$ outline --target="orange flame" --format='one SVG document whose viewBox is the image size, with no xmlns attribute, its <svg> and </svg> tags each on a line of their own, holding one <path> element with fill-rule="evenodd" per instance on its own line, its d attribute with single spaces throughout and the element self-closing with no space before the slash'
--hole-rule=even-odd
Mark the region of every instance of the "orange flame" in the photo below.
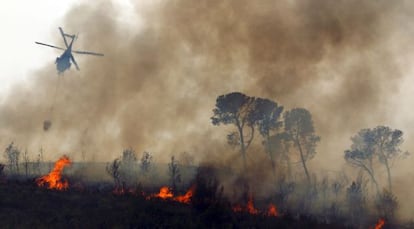
<svg viewBox="0 0 414 229">
<path fill-rule="evenodd" d="M 244 212 L 248 213 L 252 215 L 256 215 L 261 214 L 265 216 L 273 217 L 277 217 L 279 214 L 277 209 L 275 205 L 274 204 L 270 204 L 267 210 L 268 211 L 261 211 L 254 206 L 253 198 L 250 194 L 247 204 L 245 206 L 238 204 L 233 205 L 232 208 L 233 212 L 239 213 Z"/>
<path fill-rule="evenodd" d="M 234 205 L 232 208 L 234 212 L 247 212 L 247 213 L 255 215 L 259 213 L 259 210 L 254 207 L 253 199 L 252 196 L 250 196 L 246 206 L 244 207 L 238 204 Z"/>
<path fill-rule="evenodd" d="M 184 195 L 175 197 L 174 200 L 175 200 L 182 203 L 186 203 L 186 204 L 190 203 L 192 197 L 194 192 L 194 188 L 196 187 L 192 186 Z"/>
<path fill-rule="evenodd" d="M 250 197 L 247 204 L 246 208 L 248 212 L 248 213 L 256 215 L 257 213 L 258 215 L 258 211 L 254 206 L 253 199 L 250 195 Z"/>
<path fill-rule="evenodd" d="M 382 229 L 385 223 L 385 220 L 381 218 L 380 218 L 375 226 L 375 229 Z"/>
<path fill-rule="evenodd" d="M 165 199 L 163 200 L 170 199 L 171 199 L 175 201 L 188 204 L 190 202 L 194 192 L 194 188 L 196 187 L 192 186 L 184 195 L 174 197 L 174 195 L 170 188 L 167 186 L 163 186 L 162 188 L 161 186 L 159 193 L 150 195 L 151 196 L 147 196 L 146 199 L 156 198 Z"/>
<path fill-rule="evenodd" d="M 154 197 L 157 197 L 162 199 L 173 198 L 173 194 L 170 188 L 166 186 L 162 186 L 159 192 L 159 193 L 154 195 Z"/>
<path fill-rule="evenodd" d="M 278 216 L 278 212 L 276 206 L 274 204 L 270 204 L 266 215 L 268 216 L 272 216 L 274 217 Z"/>
<path fill-rule="evenodd" d="M 62 172 L 65 166 L 70 165 L 71 163 L 70 159 L 65 155 L 64 155 L 56 162 L 54 167 L 52 171 L 48 174 L 37 179 L 36 182 L 38 186 L 45 186 L 47 182 L 48 184 L 48 189 L 52 189 L 63 190 L 68 188 L 69 184 L 67 180 L 62 180 L 61 175 Z"/>
</svg>

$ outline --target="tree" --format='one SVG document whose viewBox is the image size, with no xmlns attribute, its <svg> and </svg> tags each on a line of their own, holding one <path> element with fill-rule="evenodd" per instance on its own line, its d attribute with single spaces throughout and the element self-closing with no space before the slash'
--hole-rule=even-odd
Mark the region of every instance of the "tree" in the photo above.
<svg viewBox="0 0 414 229">
<path fill-rule="evenodd" d="M 309 160 L 313 158 L 316 153 L 316 144 L 320 141 L 320 137 L 316 135 L 313 124 L 312 117 L 309 111 L 303 108 L 296 108 L 288 111 L 284 114 L 284 123 L 285 131 L 287 135 L 289 140 L 292 141 L 293 145 L 299 152 L 301 162 L 306 176 L 309 184 L 311 179 L 306 163 Z"/>
<path fill-rule="evenodd" d="M 28 154 L 27 149 L 24 151 L 23 158 L 25 171 L 25 175 L 26 177 L 28 176 L 29 162 L 29 158 Z"/>
<path fill-rule="evenodd" d="M 141 173 L 145 175 L 150 171 L 152 159 L 153 158 L 151 154 L 148 152 L 144 152 L 140 160 L 141 161 L 140 170 L 141 168 Z"/>
<path fill-rule="evenodd" d="M 124 149 L 122 153 L 121 160 L 120 170 L 122 182 L 126 182 L 127 184 L 131 184 L 135 182 L 136 182 L 137 176 L 137 172 L 136 168 L 137 164 L 137 159 L 136 152 L 131 148 L 126 148 L 128 149 Z"/>
<path fill-rule="evenodd" d="M 10 172 L 19 172 L 19 163 L 20 151 L 15 145 L 14 147 L 14 142 L 11 142 L 5 150 L 5 155 L 7 162 L 8 160 L 9 168 Z"/>
<path fill-rule="evenodd" d="M 291 177 L 291 162 L 290 158 L 289 151 L 291 145 L 290 136 L 285 132 L 281 132 L 275 134 L 270 137 L 269 142 L 269 149 L 271 154 L 275 160 L 276 161 L 277 159 L 285 162 L 287 169 L 287 173 L 289 180 Z"/>
<path fill-rule="evenodd" d="M 113 178 L 115 185 L 116 189 L 118 189 L 121 185 L 120 170 L 120 166 L 121 162 L 119 158 L 116 159 L 115 158 L 113 162 L 107 164 L 106 169 L 107 173 Z"/>
<path fill-rule="evenodd" d="M 172 188 L 174 192 L 178 189 L 176 189 L 176 184 L 181 182 L 181 176 L 179 168 L 177 161 L 176 161 L 174 156 L 171 157 L 171 162 L 168 164 L 169 168 L 169 174 Z"/>
<path fill-rule="evenodd" d="M 131 148 L 127 148 L 129 149 L 125 149 L 122 154 L 122 162 L 125 163 L 135 163 L 137 160 L 136 154 L 134 150 Z"/>
<path fill-rule="evenodd" d="M 270 135 L 272 131 L 278 130 L 282 126 L 282 122 L 279 119 L 283 110 L 283 106 L 278 106 L 278 104 L 268 99 L 256 98 L 254 102 L 254 109 L 249 114 L 249 120 L 253 120 L 257 127 L 261 136 L 262 136 L 264 140 L 263 143 L 265 147 L 265 151 L 268 155 L 270 159 L 273 171 L 274 176 L 276 176 L 275 160 L 273 152 L 275 152 L 271 150 L 271 143 L 270 139 L 271 135 Z"/>
<path fill-rule="evenodd" d="M 386 219 L 390 220 L 394 219 L 395 215 L 396 212 L 399 206 L 399 203 L 397 197 L 391 192 L 385 189 L 384 188 L 383 192 L 378 195 L 376 199 L 375 206 L 376 207 L 378 212 L 381 217 L 385 217 Z"/>
<path fill-rule="evenodd" d="M 388 180 L 388 191 L 392 193 L 392 187 L 391 172 L 390 168 L 393 161 L 399 157 L 404 156 L 408 154 L 408 152 L 404 152 L 399 148 L 403 141 L 403 132 L 397 129 L 393 130 L 391 128 L 384 126 L 378 126 L 372 130 L 372 139 L 375 145 L 375 151 L 379 161 L 381 163 L 386 167 Z"/>
<path fill-rule="evenodd" d="M 346 189 L 346 200 L 348 207 L 348 212 L 351 219 L 352 224 L 356 225 L 360 225 L 362 220 L 366 214 L 367 211 L 366 206 L 366 183 L 364 180 L 362 175 L 358 175 L 358 176 L 355 182 L 354 180 L 351 185 Z"/>
<path fill-rule="evenodd" d="M 240 151 L 243 161 L 244 168 L 246 171 L 246 150 L 250 145 L 253 139 L 254 135 L 254 120 L 251 120 L 252 116 L 251 114 L 253 107 L 254 102 L 254 98 L 245 95 L 239 92 L 235 92 L 219 96 L 216 100 L 216 104 L 213 110 L 214 115 L 211 118 L 213 125 L 218 125 L 222 124 L 226 125 L 231 124 L 236 125 L 237 131 L 230 133 L 228 136 L 229 143 L 236 146 L 240 146 Z M 245 128 L 250 129 L 250 133 L 246 137 Z"/>
<path fill-rule="evenodd" d="M 385 126 L 378 126 L 372 129 L 363 129 L 358 132 L 358 134 L 351 138 L 352 142 L 351 149 L 345 151 L 345 158 L 348 163 L 359 167 L 366 171 L 376 186 L 378 193 L 379 191 L 378 182 L 376 181 L 374 171 L 374 159 L 378 159 L 379 162 L 385 166 L 387 172 L 388 184 L 388 190 L 392 193 L 391 166 L 395 159 L 407 155 L 408 153 L 403 151 L 399 148 L 403 141 L 403 132 L 397 129 L 395 130 Z"/>
<path fill-rule="evenodd" d="M 376 182 L 375 174 L 373 166 L 373 155 L 372 150 L 367 149 L 365 145 L 361 145 L 362 143 L 355 143 L 351 146 L 351 150 L 346 150 L 345 153 L 345 160 L 350 164 L 353 166 L 361 168 L 364 171 L 368 174 L 371 180 L 374 184 L 376 188 L 377 193 L 379 193 L 379 188 L 377 180 Z M 359 136 L 355 136 L 356 137 L 352 138 L 353 142 L 354 140 L 358 141 Z"/>
</svg>

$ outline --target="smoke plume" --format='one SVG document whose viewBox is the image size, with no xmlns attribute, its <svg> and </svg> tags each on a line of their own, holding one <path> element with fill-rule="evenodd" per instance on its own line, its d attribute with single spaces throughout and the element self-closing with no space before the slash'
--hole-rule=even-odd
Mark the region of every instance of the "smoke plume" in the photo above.
<svg viewBox="0 0 414 229">
<path fill-rule="evenodd" d="M 326 1 L 264 0 L 259 2 L 244 0 L 172 0 L 133 5 L 133 17 L 121 20 L 123 12 L 113 4 L 86 3 L 75 6 L 68 12 L 62 25 L 67 33 L 80 33 L 74 49 L 86 49 L 104 53 L 105 57 L 75 56 L 82 71 L 71 70 L 58 77 L 52 61 L 28 77 L 30 81 L 12 89 L 0 107 L 0 141 L 4 145 L 12 140 L 34 152 L 43 146 L 48 157 L 64 152 L 79 155 L 83 150 L 90 160 L 107 161 L 119 155 L 123 148 L 132 147 L 139 151 L 151 151 L 159 161 L 166 161 L 171 155 L 186 151 L 195 155 L 198 161 L 211 160 L 227 164 L 238 155 L 225 144 L 226 127 L 214 127 L 210 121 L 217 96 L 235 91 L 274 100 L 287 108 L 306 107 L 313 115 L 317 132 L 322 138 L 314 164 L 323 168 L 340 170 L 344 163 L 329 163 L 333 160 L 342 162 L 343 150 L 350 145 L 349 137 L 362 128 L 396 123 L 395 100 L 400 84 L 409 70 L 401 64 L 401 53 L 407 47 L 411 29 L 404 27 L 411 19 L 413 4 L 407 1 L 367 0 Z M 51 124 L 46 132 L 42 127 L 45 120 L 50 120 Z M 55 43 L 61 42 L 57 29 Z M 403 127 L 393 126 L 407 132 Z"/>
</svg>

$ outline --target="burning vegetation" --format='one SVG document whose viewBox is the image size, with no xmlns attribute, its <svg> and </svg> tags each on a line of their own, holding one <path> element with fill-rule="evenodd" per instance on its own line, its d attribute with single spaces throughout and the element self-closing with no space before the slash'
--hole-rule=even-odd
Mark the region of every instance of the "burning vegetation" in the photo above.
<svg viewBox="0 0 414 229">
<path fill-rule="evenodd" d="M 380 218 L 377 223 L 373 229 L 382 229 L 385 224 L 385 220 L 381 218 Z"/>
<path fill-rule="evenodd" d="M 166 186 L 162 186 L 164 187 L 161 187 L 159 193 L 152 195 L 154 197 L 162 199 L 170 199 L 174 197 L 174 196 L 170 188 Z"/>
<path fill-rule="evenodd" d="M 36 180 L 37 185 L 41 187 L 45 186 L 49 189 L 64 190 L 68 188 L 69 186 L 69 182 L 65 179 L 62 178 L 62 174 L 63 170 L 65 167 L 70 165 L 71 163 L 70 159 L 65 155 L 64 155 L 57 161 L 56 162 L 52 171 L 48 174 L 41 177 Z"/>
<path fill-rule="evenodd" d="M 173 228 L 414 228 L 404 219 L 412 216 L 404 179 L 399 165 L 409 154 L 403 148 L 404 137 L 413 135 L 383 124 L 401 126 L 401 112 L 393 110 L 401 101 L 394 103 L 400 82 L 406 64 L 401 54 L 406 49 L 410 35 L 395 28 L 408 28 L 414 4 L 409 1 L 365 0 L 334 1 L 264 0 L 259 4 L 249 0 L 176 0 L 156 2 L 147 9 L 130 0 L 133 19 L 117 18 L 128 14 L 117 12 L 117 4 L 81 3 L 71 9 L 62 24 L 66 29 L 86 31 L 85 46 L 108 53 L 101 61 L 86 60 L 81 77 L 72 77 L 73 70 L 59 78 L 47 69 L 41 69 L 29 77 L 31 86 L 15 87 L 0 105 L 0 141 L 17 141 L 28 149 L 24 151 L 12 143 L 5 148 L 5 164 L 0 166 L 0 205 L 13 214 L 0 215 L 0 222 L 10 220 L 9 227 L 20 228 L 26 214 L 24 206 L 33 206 L 41 215 L 48 208 L 56 217 L 37 217 L 51 221 L 39 223 L 39 227 L 47 227 L 60 220 L 64 223 L 54 227 L 91 228 Z M 63 149 L 77 160 L 82 153 L 81 160 L 72 162 L 64 155 L 53 167 L 44 160 Z M 44 113 L 51 99 L 61 106 L 52 107 L 47 118 Z M 34 153 L 38 146 L 45 146 L 49 152 Z M 55 203 L 68 203 L 71 209 L 63 209 Z M 42 136 L 37 138 L 42 120 L 43 126 Z M 149 150 L 138 154 L 134 149 Z M 21 184 L 26 192 L 18 192 Z M 20 180 L 31 180 L 28 185 Z M 59 91 L 56 82 L 62 82 Z"/>
<path fill-rule="evenodd" d="M 275 217 L 278 216 L 277 208 L 276 207 L 274 204 L 270 204 L 268 208 L 268 210 L 266 214 L 267 216 L 271 216 Z"/>
<path fill-rule="evenodd" d="M 363 203 L 358 195 L 363 194 L 363 189 L 359 180 L 351 185 L 347 190 L 350 200 L 359 202 L 350 202 L 352 211 L 358 213 L 356 217 L 350 216 L 349 221 L 338 213 L 338 215 L 328 215 L 335 212 L 335 205 L 331 205 L 328 209 L 332 212 L 324 216 L 336 221 L 330 222 L 315 219 L 318 215 L 312 215 L 296 209 L 300 217 L 294 218 L 292 212 L 295 208 L 287 207 L 285 202 L 280 198 L 283 196 L 301 201 L 299 206 L 303 209 L 313 209 L 304 199 L 298 199 L 299 195 L 275 193 L 272 198 L 259 198 L 254 196 L 244 184 L 242 189 L 247 192 L 242 195 L 247 198 L 233 199 L 225 196 L 223 185 L 218 182 L 218 178 L 228 173 L 212 167 L 206 166 L 198 167 L 195 175 L 185 184 L 180 183 L 186 181 L 185 168 L 177 159 L 172 160 L 168 167 L 172 168 L 171 164 L 175 165 L 174 173 L 169 169 L 169 178 L 179 176 L 184 178 L 176 184 L 176 190 L 169 186 L 161 186 L 158 192 L 150 194 L 151 185 L 139 183 L 134 184 L 128 181 L 131 171 L 141 171 L 141 175 L 150 176 L 141 170 L 134 170 L 137 166 L 144 165 L 145 169 L 156 166 L 149 160 L 149 152 L 144 152 L 143 163 L 134 163 L 132 167 L 126 167 L 126 160 L 138 158 L 131 155 L 136 154 L 131 148 L 123 152 L 123 157 L 116 159 L 116 171 L 107 170 L 109 175 L 119 175 L 118 180 L 122 185 L 106 191 L 99 186 L 89 186 L 86 182 L 71 178 L 75 185 L 70 185 L 68 181 L 62 177 L 63 168 L 72 164 L 68 156 L 63 156 L 55 163 L 54 167 L 50 173 L 37 179 L 36 184 L 41 187 L 45 185 L 48 189 L 63 190 L 73 190 L 69 192 L 58 192 L 64 195 L 79 195 L 75 198 L 89 198 L 83 201 L 88 202 L 97 197 L 102 198 L 109 198 L 108 193 L 113 193 L 111 201 L 122 201 L 128 199 L 131 206 L 140 205 L 139 209 L 144 206 L 154 205 L 153 207 L 160 205 L 164 210 L 159 209 L 159 211 L 166 212 L 165 208 L 175 212 L 179 209 L 188 208 L 201 216 L 205 214 L 214 214 L 214 220 L 203 220 L 203 225 L 222 226 L 227 222 L 244 227 L 250 225 L 274 226 L 278 228 L 290 228 L 294 225 L 309 228 L 309 225 L 318 225 L 317 228 L 360 228 L 354 225 L 363 225 L 367 228 L 379 229 L 387 227 L 384 218 L 380 218 L 374 227 L 370 226 L 368 221 L 352 221 L 358 218 L 361 220 L 376 217 L 376 215 L 368 216 L 358 212 Z M 318 201 L 310 195 L 304 195 L 311 199 L 313 205 L 324 203 L 320 200 Z M 323 196 L 323 191 L 327 186 L 321 186 L 318 195 Z M 70 177 L 74 175 L 69 169 L 65 174 Z M 382 198 L 389 200 L 389 194 L 385 193 Z M 134 225 L 143 225 L 143 221 L 137 221 Z M 284 188 L 283 179 L 277 184 Z M 121 206 L 132 211 L 124 202 Z M 185 186 L 190 186 L 187 190 L 183 191 Z M 0 184 L 0 196 L 2 195 L 1 188 L 2 184 Z M 7 188 L 7 184 L 3 184 L 3 188 Z M 139 212 L 146 212 L 146 210 L 139 210 Z M 144 177 L 137 178 L 142 181 Z M 169 215 L 176 215 L 170 213 L 164 213 Z M 333 186 L 339 189 L 338 185 Z M 251 225 L 253 221 L 257 223 Z M 16 147 L 13 145 L 8 148 Z M 82 186 L 81 190 L 78 185 Z"/>
<path fill-rule="evenodd" d="M 218 96 L 211 120 L 213 125 L 227 125 L 235 128 L 227 136 L 228 143 L 236 150 L 236 157 L 241 159 L 236 166 L 220 166 L 216 164 L 196 165 L 185 152 L 178 157 L 172 155 L 168 164 L 154 164 L 152 152 L 143 152 L 140 158 L 133 148 L 128 148 L 122 151 L 121 156 L 106 164 L 100 171 L 106 171 L 106 182 L 101 176 L 97 186 L 90 188 L 87 180 L 78 179 L 88 173 L 79 172 L 88 170 L 88 164 L 73 166 L 76 174 L 73 187 L 62 175 L 64 168 L 72 163 L 68 156 L 62 156 L 48 174 L 36 179 L 37 186 L 58 190 L 74 190 L 80 192 L 114 193 L 115 198 L 130 198 L 151 203 L 160 203 L 173 206 L 185 206 L 202 215 L 213 214 L 222 223 L 232 218 L 238 220 L 259 217 L 270 225 L 292 218 L 300 221 L 313 219 L 318 225 L 344 225 L 349 228 L 371 227 L 373 220 L 380 218 L 375 229 L 395 224 L 398 201 L 392 190 L 392 184 L 390 163 L 408 154 L 399 149 L 402 142 L 402 131 L 383 126 L 361 130 L 352 139 L 350 150 L 344 150 L 344 160 L 361 171 L 350 183 L 346 177 L 325 177 L 319 180 L 307 164 L 314 158 L 320 138 L 314 129 L 311 112 L 303 108 L 295 108 L 284 113 L 282 106 L 268 99 L 253 97 L 237 92 Z M 12 142 L 4 151 L 9 162 L 8 173 L 16 175 L 20 173 L 20 150 Z M 387 169 L 387 180 L 384 190 L 380 191 L 380 180 L 375 171 L 383 166 Z M 32 163 L 32 174 L 40 172 L 42 156 L 39 155 L 37 163 Z M 26 151 L 23 155 L 26 177 L 31 173 Z M 264 153 L 255 160 L 248 157 L 253 150 L 260 152 L 261 146 Z M 253 144 L 253 137 L 260 138 L 261 144 Z M 106 188 L 101 188 L 100 183 L 111 182 Z M 74 176 L 73 172 L 67 172 L 66 176 Z M 256 178 L 262 173 L 263 180 Z"/>
</svg>

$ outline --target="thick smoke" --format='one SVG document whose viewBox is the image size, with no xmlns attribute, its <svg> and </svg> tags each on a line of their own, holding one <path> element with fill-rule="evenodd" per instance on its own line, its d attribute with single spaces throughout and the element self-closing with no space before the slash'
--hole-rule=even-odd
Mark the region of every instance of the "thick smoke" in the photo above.
<svg viewBox="0 0 414 229">
<path fill-rule="evenodd" d="M 217 96 L 234 91 L 275 100 L 287 108 L 304 107 L 310 110 L 314 118 L 317 131 L 322 138 L 314 164 L 323 168 L 340 170 L 343 163 L 323 163 L 333 160 L 342 161 L 343 150 L 350 145 L 349 137 L 360 129 L 377 125 L 394 123 L 393 98 L 406 71 L 397 61 L 397 54 L 405 48 L 398 44 L 409 35 L 397 27 L 408 20 L 413 5 L 407 1 L 367 0 L 326 1 L 264 0 L 259 2 L 244 0 L 173 0 L 147 4 L 135 4 L 133 21 L 118 20 L 124 14 L 115 5 L 92 3 L 78 5 L 69 11 L 62 26 L 69 33 L 81 32 L 74 48 L 91 50 L 105 53 L 105 57 L 76 56 L 81 69 L 79 73 L 73 69 L 62 76 L 57 76 L 52 62 L 29 77 L 29 82 L 14 88 L 0 107 L 0 141 L 4 145 L 13 140 L 32 151 L 44 148 L 48 157 L 55 158 L 63 151 L 79 157 L 81 151 L 86 152 L 88 159 L 107 161 L 119 155 L 123 148 L 132 147 L 139 151 L 150 150 L 158 161 L 166 161 L 170 155 L 186 151 L 195 155 L 199 161 L 211 160 L 227 164 L 238 156 L 225 142 L 226 127 L 212 127 L 210 120 Z M 46 132 L 42 127 L 44 120 L 50 120 L 52 125 Z M 61 38 L 57 34 L 55 41 L 60 42 Z"/>
</svg>

